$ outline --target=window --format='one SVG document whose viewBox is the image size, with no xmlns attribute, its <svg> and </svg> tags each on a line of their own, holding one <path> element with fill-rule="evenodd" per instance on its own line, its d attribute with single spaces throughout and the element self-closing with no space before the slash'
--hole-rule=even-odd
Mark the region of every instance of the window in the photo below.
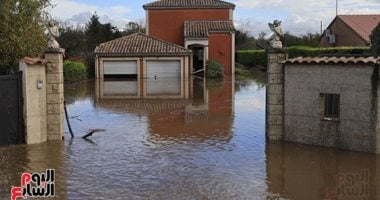
<svg viewBox="0 0 380 200">
<path fill-rule="evenodd" d="M 339 110 L 340 104 L 340 95 L 338 94 L 331 94 L 321 93 L 320 96 L 320 101 L 321 119 L 324 120 L 335 121 L 339 121 L 339 117 L 340 109 Z"/>
</svg>

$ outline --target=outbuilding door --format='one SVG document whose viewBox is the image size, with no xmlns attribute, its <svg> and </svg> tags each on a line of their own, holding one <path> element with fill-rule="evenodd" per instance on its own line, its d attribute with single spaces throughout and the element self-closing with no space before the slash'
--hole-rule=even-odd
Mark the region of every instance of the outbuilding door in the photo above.
<svg viewBox="0 0 380 200">
<path fill-rule="evenodd" d="M 111 60 L 113 61 L 105 61 L 103 62 L 104 70 L 104 77 L 126 76 L 133 77 L 137 77 L 137 69 L 138 71 L 137 61 L 135 60 L 119 60 L 121 61 L 115 60 L 116 61 Z"/>
<path fill-rule="evenodd" d="M 146 66 L 146 74 L 147 78 L 170 78 L 181 77 L 181 62 L 178 60 L 150 60 L 152 61 L 147 61 Z"/>
</svg>

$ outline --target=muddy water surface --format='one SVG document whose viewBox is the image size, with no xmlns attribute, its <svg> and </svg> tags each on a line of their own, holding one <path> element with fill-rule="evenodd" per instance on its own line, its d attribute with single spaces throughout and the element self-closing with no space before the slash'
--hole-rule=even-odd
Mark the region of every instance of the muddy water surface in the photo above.
<svg viewBox="0 0 380 200">
<path fill-rule="evenodd" d="M 219 81 L 195 79 L 184 83 L 178 87 L 173 87 L 179 80 L 171 80 L 136 83 L 130 80 L 122 82 L 113 80 L 96 82 L 92 81 L 81 84 L 69 85 L 65 89 L 71 123 L 77 137 L 72 141 L 67 132 L 65 142 L 52 142 L 36 145 L 25 145 L 0 148 L 0 199 L 9 199 L 10 186 L 20 184 L 20 176 L 22 172 L 42 172 L 48 168 L 56 168 L 56 187 L 57 199 L 380 199 L 380 156 L 286 143 L 265 143 L 265 85 L 254 80 L 240 81 Z M 107 129 L 106 131 L 96 133 L 87 140 L 78 138 L 93 128 Z"/>
</svg>

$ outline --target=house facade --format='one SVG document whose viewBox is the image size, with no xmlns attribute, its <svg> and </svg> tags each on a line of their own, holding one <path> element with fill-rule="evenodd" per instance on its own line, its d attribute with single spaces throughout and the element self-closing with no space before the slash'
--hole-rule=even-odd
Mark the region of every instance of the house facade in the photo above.
<svg viewBox="0 0 380 200">
<path fill-rule="evenodd" d="M 350 46 L 370 46 L 370 36 L 372 31 L 380 22 L 380 15 L 337 15 L 334 19 L 326 29 L 321 39 L 320 43 L 322 47 Z"/>
<path fill-rule="evenodd" d="M 278 65 L 270 64 L 269 68 L 277 66 L 281 78 L 276 80 L 273 75 L 269 74 L 268 98 L 267 123 L 267 137 L 271 140 L 280 140 L 305 144 L 324 146 L 356 151 L 375 153 L 380 153 L 380 125 L 379 96 L 380 92 L 379 83 L 379 62 L 377 58 L 373 57 L 300 57 L 286 60 Z"/>
<path fill-rule="evenodd" d="M 206 60 L 212 60 L 220 62 L 224 65 L 224 71 L 225 75 L 230 75 L 234 74 L 234 61 L 235 49 L 233 17 L 233 13 L 235 6 L 234 4 L 217 0 L 163 0 L 145 4 L 143 7 L 146 11 L 147 34 L 154 37 L 180 45 L 193 51 L 193 55 L 190 66 L 192 66 L 190 73 L 205 69 Z"/>
</svg>

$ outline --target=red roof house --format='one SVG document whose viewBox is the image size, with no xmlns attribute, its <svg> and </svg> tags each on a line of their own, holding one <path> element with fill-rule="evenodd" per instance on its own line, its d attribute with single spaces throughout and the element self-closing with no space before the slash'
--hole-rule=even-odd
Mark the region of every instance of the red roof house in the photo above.
<svg viewBox="0 0 380 200">
<path fill-rule="evenodd" d="M 193 58 L 190 59 L 192 68 L 190 73 L 200 70 L 204 70 L 205 65 L 207 60 L 212 60 L 221 62 L 224 66 L 224 71 L 225 75 L 232 75 L 234 72 L 234 51 L 235 47 L 233 17 L 234 4 L 228 2 L 217 0 L 161 0 L 146 4 L 142 7 L 146 10 L 147 34 L 161 39 L 167 41 L 180 45 L 193 51 Z"/>
<path fill-rule="evenodd" d="M 225 76 L 230 76 L 234 74 L 234 51 L 235 47 L 233 17 L 234 4 L 218 0 L 161 0 L 146 4 L 142 7 L 146 10 L 147 34 L 134 34 L 100 44 L 95 50 L 96 58 L 96 77 L 101 78 L 112 76 L 124 76 L 142 78 L 177 77 L 186 78 L 195 73 L 204 71 L 207 60 L 218 61 L 223 64 Z"/>
<path fill-rule="evenodd" d="M 380 22 L 380 15 L 338 15 L 331 23 L 327 28 L 324 33 L 324 35 L 321 39 L 321 47 L 347 46 L 366 46 L 370 45 L 370 36 L 372 31 Z"/>
</svg>

